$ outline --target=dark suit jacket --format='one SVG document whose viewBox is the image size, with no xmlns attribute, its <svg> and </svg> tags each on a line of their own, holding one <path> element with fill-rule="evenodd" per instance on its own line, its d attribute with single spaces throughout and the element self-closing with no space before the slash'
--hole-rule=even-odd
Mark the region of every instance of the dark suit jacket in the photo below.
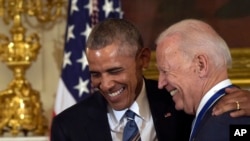
<svg viewBox="0 0 250 141">
<path fill-rule="evenodd" d="M 250 117 L 245 117 L 233 118 L 229 116 L 230 112 L 225 113 L 219 116 L 212 116 L 212 112 L 213 106 L 205 113 L 204 117 L 200 123 L 200 125 L 198 126 L 196 134 L 193 136 L 195 137 L 190 140 L 193 141 L 229 141 L 230 139 L 230 125 L 242 125 L 240 124 L 246 125 L 246 124 L 250 125 Z"/>
<path fill-rule="evenodd" d="M 51 131 L 51 141 L 112 141 L 110 129 L 107 116 L 107 103 L 101 94 L 93 94 L 84 100 L 67 109 L 53 119 Z M 159 90 L 157 87 L 157 81 L 151 80 L 145 80 L 147 94 L 152 115 L 157 136 L 159 141 L 188 141 L 193 116 L 186 115 L 184 112 L 176 111 L 173 104 L 172 98 L 169 93 L 164 90 Z M 165 117 L 166 113 L 171 113 L 171 116 Z"/>
</svg>

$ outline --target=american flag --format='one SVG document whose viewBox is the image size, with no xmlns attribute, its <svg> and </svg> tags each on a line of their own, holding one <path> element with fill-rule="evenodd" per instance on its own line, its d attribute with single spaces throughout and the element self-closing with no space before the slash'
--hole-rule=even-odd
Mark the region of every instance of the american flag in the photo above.
<svg viewBox="0 0 250 141">
<path fill-rule="evenodd" d="M 69 0 L 68 7 L 68 15 L 66 33 L 65 40 L 64 57 L 61 76 L 59 82 L 55 103 L 54 112 L 55 115 L 59 114 L 60 112 L 76 103 L 85 98 L 91 93 L 90 82 L 90 75 L 88 69 L 88 64 L 85 53 L 85 43 L 93 25 L 107 18 L 122 18 L 123 13 L 121 9 L 121 5 L 120 0 Z"/>
</svg>

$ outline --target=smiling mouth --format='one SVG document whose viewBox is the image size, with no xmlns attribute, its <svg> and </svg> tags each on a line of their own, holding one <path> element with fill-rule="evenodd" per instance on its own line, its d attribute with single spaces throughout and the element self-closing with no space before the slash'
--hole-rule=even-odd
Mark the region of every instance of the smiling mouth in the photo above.
<svg viewBox="0 0 250 141">
<path fill-rule="evenodd" d="M 111 97 L 113 97 L 118 95 L 121 94 L 124 89 L 125 88 L 122 88 L 117 91 L 112 93 L 107 94 Z"/>
<path fill-rule="evenodd" d="M 179 90 L 175 89 L 171 91 L 170 90 L 170 95 L 173 96 L 177 93 L 177 91 Z"/>
</svg>

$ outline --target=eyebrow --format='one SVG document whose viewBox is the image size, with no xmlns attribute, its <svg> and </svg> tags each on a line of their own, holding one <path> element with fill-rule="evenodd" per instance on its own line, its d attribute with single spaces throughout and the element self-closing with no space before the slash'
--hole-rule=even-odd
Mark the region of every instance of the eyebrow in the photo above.
<svg viewBox="0 0 250 141">
<path fill-rule="evenodd" d="M 119 67 L 112 67 L 114 68 L 107 69 L 106 72 L 110 72 L 118 70 L 123 70 L 125 68 Z"/>
<path fill-rule="evenodd" d="M 120 70 L 124 70 L 124 68 L 120 67 L 112 67 L 114 68 L 110 68 L 106 70 L 104 71 L 106 72 L 110 72 Z M 90 73 L 98 73 L 100 71 L 94 71 L 96 70 L 91 71 L 90 69 Z"/>
</svg>

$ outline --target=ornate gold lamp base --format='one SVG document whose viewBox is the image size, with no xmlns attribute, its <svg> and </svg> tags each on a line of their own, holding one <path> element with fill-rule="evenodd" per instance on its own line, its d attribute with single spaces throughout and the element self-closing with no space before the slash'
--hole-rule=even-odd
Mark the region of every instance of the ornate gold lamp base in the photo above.
<svg viewBox="0 0 250 141">
<path fill-rule="evenodd" d="M 22 133 L 27 136 L 29 132 L 35 135 L 44 135 L 47 131 L 48 127 L 47 121 L 43 115 L 42 105 L 40 101 L 39 93 L 33 89 L 29 83 L 25 78 L 25 72 L 26 70 L 36 58 L 39 50 L 41 46 L 39 42 L 39 38 L 37 34 L 33 34 L 27 37 L 26 34 L 26 30 L 22 24 L 22 16 L 25 15 L 34 16 L 39 22 L 44 23 L 54 21 L 61 16 L 62 7 L 64 4 L 63 0 L 0 0 L 0 15 L 6 23 L 13 21 L 13 25 L 10 30 L 11 35 L 11 39 L 4 35 L 0 34 L 0 58 L 3 62 L 7 64 L 10 69 L 14 72 L 14 78 L 9 85 L 7 89 L 0 92 L 0 135 L 2 135 L 6 132 L 16 136 Z"/>
<path fill-rule="evenodd" d="M 30 83 L 23 77 L 24 72 L 30 63 L 27 62 L 20 62 L 16 63 L 9 63 L 8 66 L 13 70 L 15 77 L 9 85 L 7 89 L 1 92 L 0 93 L 0 135 L 4 135 L 5 132 L 10 133 L 15 136 L 22 134 L 26 137 L 30 132 L 34 135 L 43 135 L 47 132 L 48 126 L 46 118 L 40 113 L 43 113 L 42 106 L 38 92 L 32 89 Z"/>
</svg>

